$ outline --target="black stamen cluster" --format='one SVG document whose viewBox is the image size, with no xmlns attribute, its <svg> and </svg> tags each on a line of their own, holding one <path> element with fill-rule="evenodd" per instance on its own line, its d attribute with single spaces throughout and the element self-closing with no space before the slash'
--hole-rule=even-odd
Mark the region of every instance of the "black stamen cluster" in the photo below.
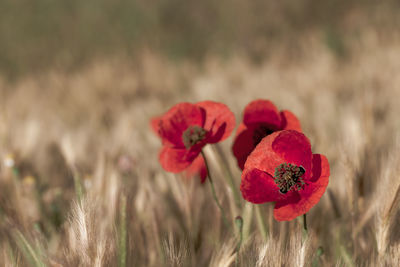
<svg viewBox="0 0 400 267">
<path fill-rule="evenodd" d="M 197 144 L 205 138 L 206 136 L 207 131 L 201 127 L 199 126 L 190 126 L 188 129 L 183 132 L 182 136 L 183 142 L 186 148 L 188 149 Z"/>
<path fill-rule="evenodd" d="M 291 190 L 300 190 L 302 189 L 304 184 L 305 184 L 302 177 L 305 173 L 305 169 L 301 166 L 297 166 L 293 164 L 289 163 L 282 163 L 275 169 L 275 173 L 274 178 L 275 176 L 275 182 L 279 188 L 279 191 L 283 194 L 285 194 Z"/>
</svg>

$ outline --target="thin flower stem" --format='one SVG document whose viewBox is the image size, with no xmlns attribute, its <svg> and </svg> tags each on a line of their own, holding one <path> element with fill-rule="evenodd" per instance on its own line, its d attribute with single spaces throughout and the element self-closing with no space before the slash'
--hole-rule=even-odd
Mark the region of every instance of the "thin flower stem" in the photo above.
<svg viewBox="0 0 400 267">
<path fill-rule="evenodd" d="M 305 232 L 309 231 L 308 230 L 307 225 L 306 212 L 303 216 L 303 227 Z"/>
<path fill-rule="evenodd" d="M 217 197 L 213 181 L 212 176 L 211 178 L 208 162 L 204 152 L 202 151 L 201 150 L 201 154 L 204 160 L 206 166 L 207 174 L 213 198 L 220 211 L 223 221 L 226 227 L 229 225 L 224 213 L 222 206 L 219 201 Z"/>
<path fill-rule="evenodd" d="M 306 213 L 304 214 L 303 215 L 303 238 L 304 242 L 306 240 L 308 236 L 308 232 L 307 221 Z"/>
<path fill-rule="evenodd" d="M 257 224 L 262 235 L 264 241 L 266 242 L 268 238 L 268 229 L 266 225 L 266 223 L 263 216 L 262 215 L 261 210 L 261 206 L 259 205 L 255 205 L 256 215 L 257 220 Z"/>
<path fill-rule="evenodd" d="M 215 147 L 218 154 L 223 167 L 227 178 L 228 178 L 228 182 L 232 190 L 236 205 L 240 208 L 241 206 L 241 199 L 240 194 L 238 188 L 235 183 L 235 180 L 231 171 L 227 160 L 221 148 L 217 143 L 214 147 Z"/>
<path fill-rule="evenodd" d="M 236 255 L 235 266 L 239 266 L 239 253 L 243 239 L 243 220 L 241 216 L 237 216 L 235 219 L 235 223 L 238 229 L 239 235 L 239 239 L 236 250 Z"/>
</svg>

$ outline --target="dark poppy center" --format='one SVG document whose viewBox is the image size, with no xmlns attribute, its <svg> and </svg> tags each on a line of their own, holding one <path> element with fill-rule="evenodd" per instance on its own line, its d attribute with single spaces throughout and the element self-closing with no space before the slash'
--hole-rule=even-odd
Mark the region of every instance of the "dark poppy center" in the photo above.
<svg viewBox="0 0 400 267">
<path fill-rule="evenodd" d="M 262 139 L 268 135 L 269 135 L 275 131 L 272 130 L 268 127 L 264 125 L 262 125 L 258 127 L 254 130 L 253 137 L 253 142 L 254 146 L 256 146 L 260 143 Z"/>
<path fill-rule="evenodd" d="M 306 170 L 301 166 L 297 166 L 293 164 L 289 163 L 281 163 L 275 170 L 275 182 L 279 188 L 279 191 L 283 194 L 285 194 L 291 190 L 301 190 L 304 186 L 303 175 L 305 174 Z"/>
<path fill-rule="evenodd" d="M 206 136 L 207 131 L 201 127 L 196 125 L 194 126 L 190 126 L 183 132 L 182 136 L 183 142 L 186 148 L 188 149 L 202 141 Z"/>
</svg>

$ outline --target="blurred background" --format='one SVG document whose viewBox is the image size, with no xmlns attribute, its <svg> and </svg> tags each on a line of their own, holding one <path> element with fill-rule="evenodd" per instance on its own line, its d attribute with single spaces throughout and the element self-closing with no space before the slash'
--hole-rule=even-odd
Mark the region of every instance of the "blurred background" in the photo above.
<svg viewBox="0 0 400 267">
<path fill-rule="evenodd" d="M 379 31 L 379 36 L 390 38 L 394 31 L 398 30 L 400 20 L 397 15 L 400 2 L 393 0 L 382 1 L 372 0 L 344 0 L 322 1 L 313 0 L 287 1 L 254 1 L 246 2 L 238 0 L 206 1 L 161 0 L 141 1 L 118 0 L 114 1 L 101 0 L 67 1 L 38 0 L 34 2 L 26 0 L 2 0 L 0 4 L 0 70 L 3 77 L 14 78 L 24 75 L 57 69 L 65 71 L 76 71 L 96 60 L 107 58 L 121 58 L 129 62 L 136 62 L 144 50 L 153 51 L 172 61 L 190 60 L 200 64 L 209 56 L 228 58 L 240 52 L 254 63 L 262 62 L 274 53 L 274 48 L 283 46 L 292 53 L 292 57 L 297 58 L 302 50 L 308 50 L 299 42 L 311 34 L 337 57 L 343 59 L 351 57 L 352 51 L 349 46 L 360 41 L 365 32 L 372 29 Z"/>
<path fill-rule="evenodd" d="M 314 236 L 310 243 L 313 250 L 304 257 L 309 264 L 318 246 L 324 246 L 324 256 L 316 260 L 323 266 L 392 264 L 400 261 L 400 251 L 398 231 L 399 180 L 400 156 L 399 152 L 400 46 L 400 2 L 393 0 L 299 0 L 295 1 L 187 0 L 0 0 L 0 154 L 2 158 L 0 181 L 0 264 L 30 262 L 29 244 L 49 263 L 67 266 L 113 266 L 120 257 L 120 239 L 115 230 L 127 217 L 127 265 L 161 266 L 178 259 L 190 266 L 205 266 L 231 263 L 235 244 L 226 235 L 208 189 L 199 185 L 196 179 L 183 184 L 181 177 L 164 172 L 158 164 L 159 139 L 149 129 L 149 118 L 163 113 L 176 103 L 184 101 L 196 102 L 207 99 L 223 102 L 231 108 L 239 122 L 246 104 L 257 98 L 270 99 L 281 109 L 289 109 L 299 117 L 305 134 L 310 138 L 314 152 L 327 155 L 331 168 L 330 193 L 325 195 L 309 214 L 309 226 Z M 243 265 L 256 266 L 258 248 L 253 241 L 260 237 L 252 205 L 243 203 L 241 210 L 235 206 L 220 166 L 213 161 L 218 193 L 231 219 L 240 214 L 244 216 L 248 240 L 243 253 Z M 285 234 L 296 227 L 296 221 L 280 224 L 272 219 L 272 204 L 261 207 L 272 237 L 264 261 L 280 255 L 275 264 L 280 267 L 288 252 L 284 249 L 290 238 Z M 220 146 L 239 187 L 241 174 L 231 153 L 232 136 Z M 294 244 L 291 259 L 298 259 L 295 244 L 301 244 L 301 236 L 289 244 Z M 79 202 L 83 193 L 87 202 Z M 211 148 L 207 153 L 216 158 Z M 83 232 L 91 234 L 83 239 Z"/>
</svg>

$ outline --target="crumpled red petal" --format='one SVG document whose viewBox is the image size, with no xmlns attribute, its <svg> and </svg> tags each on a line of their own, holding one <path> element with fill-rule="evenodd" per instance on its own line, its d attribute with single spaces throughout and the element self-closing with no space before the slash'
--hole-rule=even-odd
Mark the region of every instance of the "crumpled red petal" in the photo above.
<svg viewBox="0 0 400 267">
<path fill-rule="evenodd" d="M 272 150 L 276 153 L 276 155 L 283 159 L 285 162 L 294 164 L 298 166 L 302 166 L 306 171 L 304 178 L 307 179 L 311 176 L 311 162 L 312 158 L 311 145 L 307 137 L 302 133 L 292 130 L 285 130 L 280 132 L 274 139 L 271 146 Z"/>
<path fill-rule="evenodd" d="M 311 161 L 312 157 L 311 146 L 307 138 L 304 134 L 293 130 L 285 130 L 283 131 L 277 131 L 266 137 L 260 142 L 249 156 L 245 164 L 245 168 L 256 168 L 264 171 L 268 173 L 272 176 L 275 174 L 276 167 L 283 163 L 291 163 L 302 167 L 306 170 L 305 179 L 311 178 Z"/>
<path fill-rule="evenodd" d="M 272 144 L 276 138 L 282 132 L 280 131 L 273 133 L 262 139 L 262 140 L 251 153 L 248 157 L 245 164 L 244 170 L 251 169 L 255 168 L 266 172 L 272 176 L 274 176 L 276 167 L 281 164 L 286 162 L 281 156 L 281 155 L 276 153 L 272 148 Z"/>
<path fill-rule="evenodd" d="M 281 120 L 282 121 L 281 128 L 283 130 L 295 130 L 301 132 L 302 132 L 300 121 L 298 119 L 293 113 L 287 110 L 285 110 L 280 112 Z"/>
<path fill-rule="evenodd" d="M 266 202 L 277 201 L 282 198 L 283 195 L 279 193 L 279 189 L 275 183 L 273 177 L 267 173 L 257 169 L 252 169 L 246 170 L 242 173 L 242 178 L 240 188 L 243 198 L 250 202 L 257 204 Z"/>
<path fill-rule="evenodd" d="M 200 155 L 196 157 L 196 158 L 185 171 L 184 175 L 188 178 L 193 178 L 191 177 L 198 176 L 200 179 L 201 183 L 203 183 L 206 181 L 207 175 L 207 171 L 205 163 L 203 157 Z"/>
<path fill-rule="evenodd" d="M 313 154 L 312 163 L 312 176 L 311 181 L 315 181 L 321 178 L 329 177 L 330 175 L 330 169 L 328 160 L 324 155 L 320 154 Z"/>
<path fill-rule="evenodd" d="M 163 144 L 171 146 L 183 148 L 184 146 L 183 142 L 182 137 L 183 132 L 190 126 L 196 125 L 202 127 L 203 127 L 205 119 L 205 114 L 203 109 L 193 104 L 189 103 L 179 103 L 171 108 L 166 114 L 159 119 L 158 124 L 158 131 L 159 135 L 163 140 Z M 155 123 L 158 121 L 155 119 Z"/>
<path fill-rule="evenodd" d="M 207 139 L 207 143 L 216 143 L 220 141 L 224 140 L 229 137 L 235 127 L 235 116 L 225 104 L 219 103 L 212 101 L 203 101 L 196 104 L 196 105 L 204 109 L 206 114 L 205 120 L 203 128 L 209 132 L 209 135 Z"/>
<path fill-rule="evenodd" d="M 303 208 L 299 203 L 301 200 L 300 195 L 296 191 L 294 192 L 290 192 L 291 196 L 284 199 L 276 203 L 274 209 L 273 214 L 274 212 L 274 218 L 279 221 L 288 221 L 292 220 L 301 215 L 305 213 Z"/>
<path fill-rule="evenodd" d="M 256 100 L 251 102 L 245 107 L 243 119 L 243 123 L 248 126 L 255 124 L 263 123 L 269 127 L 274 130 L 278 130 L 281 125 L 281 117 L 277 108 L 271 101 L 267 100 L 263 100 L 259 99 L 261 100 Z"/>
<path fill-rule="evenodd" d="M 318 154 L 314 154 L 312 160 L 313 164 L 312 171 L 313 182 L 311 181 L 307 181 L 307 184 L 303 190 L 296 192 L 299 196 L 298 198 L 289 198 L 282 201 L 277 202 L 274 209 L 274 216 L 276 220 L 282 221 L 286 221 L 291 220 L 295 218 L 308 212 L 313 206 L 317 204 L 324 193 L 325 192 L 329 182 L 329 177 L 330 173 L 328 160 L 325 156 Z"/>
<path fill-rule="evenodd" d="M 254 149 L 255 148 L 253 140 L 253 134 L 254 130 L 252 130 L 253 128 L 249 129 L 245 124 L 241 123 L 238 128 L 234 142 L 232 148 L 233 153 L 237 161 L 239 168 L 243 170 L 244 168 L 245 163 L 247 159 L 250 154 Z"/>
<path fill-rule="evenodd" d="M 198 153 L 192 152 L 189 151 L 184 148 L 173 148 L 166 146 L 164 146 L 161 150 L 160 152 L 159 159 L 162 166 L 166 171 L 172 172 L 174 173 L 178 173 L 186 169 L 191 164 L 193 160 L 197 157 Z"/>
</svg>

